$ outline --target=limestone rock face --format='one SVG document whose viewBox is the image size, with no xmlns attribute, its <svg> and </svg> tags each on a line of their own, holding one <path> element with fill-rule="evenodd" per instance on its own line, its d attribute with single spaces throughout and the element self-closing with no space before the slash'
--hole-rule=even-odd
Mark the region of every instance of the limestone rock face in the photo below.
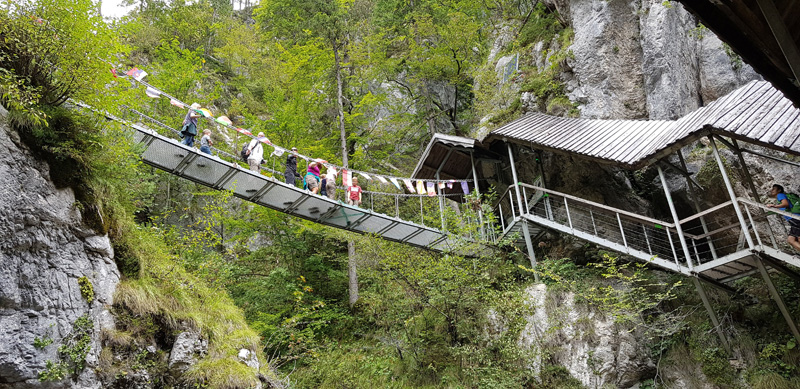
<svg viewBox="0 0 800 389">
<path fill-rule="evenodd" d="M 560 77 L 565 84 L 568 98 L 579 105 L 580 116 L 587 118 L 639 119 L 676 119 L 726 94 L 749 81 L 762 78 L 732 52 L 709 30 L 699 24 L 694 16 L 684 9 L 680 3 L 657 0 L 547 0 L 546 5 L 560 14 L 562 19 L 574 30 L 574 37 L 567 63 L 568 67 Z M 532 53 L 533 62 L 538 63 L 539 54 Z M 503 45 L 499 37 L 494 46 Z M 536 107 L 529 104 L 526 108 Z"/>
<path fill-rule="evenodd" d="M 541 284 L 527 288 L 526 293 L 535 309 L 520 337 L 519 345 L 535 350 L 551 350 L 550 361 L 565 366 L 572 376 L 580 381 L 584 386 L 594 388 L 608 387 L 629 388 L 654 375 L 656 366 L 648 356 L 646 345 L 637 338 L 637 333 L 615 323 L 613 318 L 604 316 L 580 306 L 575 303 L 573 294 L 568 293 L 548 295 L 547 286 Z M 538 371 L 542 368 L 541 352 L 534 361 L 533 370 Z"/>
<path fill-rule="evenodd" d="M 199 360 L 203 356 L 207 353 L 208 345 L 208 341 L 201 336 L 197 331 L 186 331 L 180 333 L 176 339 L 171 350 L 169 360 L 169 368 L 174 375 L 180 375 Z"/>
<path fill-rule="evenodd" d="M 645 104 L 646 96 L 642 83 L 642 49 L 639 43 L 639 23 L 634 2 L 622 1 L 587 0 L 571 0 L 570 5 L 571 24 L 574 29 L 574 41 L 571 49 L 574 57 L 567 61 L 575 75 L 578 86 L 568 94 L 571 100 L 580 104 L 581 117 L 589 118 L 643 118 L 647 116 Z"/>
<path fill-rule="evenodd" d="M 100 384 L 92 369 L 96 364 L 100 349 L 99 334 L 102 328 L 114 325 L 107 308 L 112 304 L 112 295 L 120 278 L 120 274 L 113 260 L 113 250 L 107 236 L 100 236 L 84 226 L 71 189 L 56 189 L 49 179 L 49 169 L 46 163 L 36 161 L 17 135 L 3 123 L 4 115 L 0 114 L 0 192 L 0 307 L 0 387 L 7 388 L 70 387 L 99 388 Z M 72 331 L 73 323 L 82 315 L 88 315 L 94 324 L 91 350 L 87 359 L 87 367 L 74 382 L 69 379 L 58 383 L 39 383 L 38 376 L 48 360 L 56 361 L 58 347 L 62 339 Z M 78 281 L 79 277 L 87 277 L 92 284 L 95 298 L 91 305 L 82 296 Z M 52 339 L 53 343 L 41 348 L 34 347 L 34 342 L 37 337 L 40 341 Z"/>
</svg>

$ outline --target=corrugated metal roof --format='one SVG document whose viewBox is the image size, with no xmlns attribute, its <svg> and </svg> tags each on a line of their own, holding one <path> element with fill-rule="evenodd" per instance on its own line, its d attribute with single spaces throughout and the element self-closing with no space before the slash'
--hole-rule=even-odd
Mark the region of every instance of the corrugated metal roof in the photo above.
<svg viewBox="0 0 800 389">
<path fill-rule="evenodd" d="M 632 168 L 644 166 L 709 133 L 715 133 L 795 154 L 800 156 L 800 111 L 767 81 L 753 81 L 725 96 L 677 120 L 672 121 L 628 120 L 607 120 L 564 118 L 534 113 L 511 122 L 491 132 L 482 142 L 487 144 L 495 140 L 507 140 L 531 146 L 585 157 L 607 163 L 623 165 Z"/>
</svg>

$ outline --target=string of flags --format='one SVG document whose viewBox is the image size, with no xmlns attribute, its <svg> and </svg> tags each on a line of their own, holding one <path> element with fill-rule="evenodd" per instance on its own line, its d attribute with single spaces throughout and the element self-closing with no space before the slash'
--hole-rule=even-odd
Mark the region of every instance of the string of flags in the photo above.
<svg viewBox="0 0 800 389">
<path fill-rule="evenodd" d="M 357 174 L 368 180 L 373 181 L 373 177 L 386 186 L 390 183 L 399 190 L 403 190 L 400 181 L 404 184 L 406 190 L 413 194 L 437 196 L 436 186 L 441 190 L 445 188 L 452 189 L 459 182 L 462 190 L 465 195 L 470 193 L 468 182 L 473 180 L 416 180 L 415 186 L 411 178 L 405 178 L 368 173 L 363 171 L 348 169 L 330 163 L 321 159 L 298 154 L 300 158 L 321 163 L 327 168 L 329 174 L 337 175 L 337 169 L 341 172 L 344 186 L 351 186 L 354 174 Z M 171 105 L 183 109 L 191 109 L 202 116 L 223 126 L 250 137 L 256 137 L 250 131 L 233 125 L 232 121 L 226 116 L 215 117 L 209 109 L 200 107 L 197 103 L 188 105 L 142 80 L 149 74 L 143 70 L 134 67 L 124 74 L 145 86 L 145 93 L 148 97 L 155 98 L 168 97 Z M 272 143 L 266 138 L 255 138 L 275 148 L 272 155 L 279 157 L 289 150 Z M 117 78 L 117 70 L 112 68 L 111 73 Z"/>
</svg>

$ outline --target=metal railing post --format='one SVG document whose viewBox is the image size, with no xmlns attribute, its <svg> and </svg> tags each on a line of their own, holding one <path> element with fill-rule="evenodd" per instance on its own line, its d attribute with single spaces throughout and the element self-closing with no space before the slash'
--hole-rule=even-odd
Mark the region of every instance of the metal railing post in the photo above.
<svg viewBox="0 0 800 389">
<path fill-rule="evenodd" d="M 642 223 L 642 227 L 649 254 L 651 255 L 653 254 L 649 239 L 646 229 L 645 225 L 643 224 Z"/>
<path fill-rule="evenodd" d="M 691 255 L 688 249 L 682 229 L 680 225 L 680 220 L 678 217 L 665 176 L 660 166 L 658 166 L 658 172 L 667 201 L 675 224 L 675 228 L 680 240 L 681 246 L 685 255 L 688 268 L 692 271 L 693 267 L 691 259 Z"/>
<path fill-rule="evenodd" d="M 595 220 L 593 214 L 593 212 L 590 207 L 589 211 L 592 224 L 593 228 L 595 235 L 595 236 L 599 236 L 599 235 L 597 231 Z"/>
<path fill-rule="evenodd" d="M 679 262 L 678 261 L 678 257 L 669 228 L 665 226 L 665 229 L 671 249 L 674 260 L 677 267 L 680 268 Z"/>
<path fill-rule="evenodd" d="M 567 216 L 568 223 L 571 230 L 572 229 L 574 232 L 574 228 L 572 223 L 571 216 L 569 210 L 568 202 L 566 196 L 564 199 L 565 209 Z"/>
<path fill-rule="evenodd" d="M 629 249 L 625 235 L 624 230 L 619 213 L 615 213 L 618 223 L 620 229 L 621 235 L 623 242 L 624 247 L 629 250 Z"/>
<path fill-rule="evenodd" d="M 505 225 L 504 218 L 502 210 L 502 202 L 500 202 L 499 204 L 498 202 L 499 214 L 499 218 L 501 222 L 501 226 L 503 231 L 505 231 Z"/>
<path fill-rule="evenodd" d="M 712 150 L 727 189 L 735 211 L 741 226 L 749 248 L 751 251 L 754 247 L 754 244 L 747 228 L 745 220 L 738 203 L 735 192 L 728 177 L 724 164 L 720 156 L 713 136 L 709 135 L 709 139 L 712 146 Z"/>
<path fill-rule="evenodd" d="M 762 242 L 754 221 L 748 207 L 745 205 L 742 207 L 744 208 L 753 230 L 756 237 L 757 242 L 759 246 L 763 246 Z"/>
</svg>

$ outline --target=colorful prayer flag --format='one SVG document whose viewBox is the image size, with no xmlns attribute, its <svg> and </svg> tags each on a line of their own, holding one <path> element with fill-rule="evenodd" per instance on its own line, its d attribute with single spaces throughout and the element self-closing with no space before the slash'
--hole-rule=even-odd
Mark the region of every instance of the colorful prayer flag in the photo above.
<svg viewBox="0 0 800 389">
<path fill-rule="evenodd" d="M 388 184 L 388 181 L 382 176 L 376 176 L 377 179 L 383 184 Z"/>
<path fill-rule="evenodd" d="M 110 70 L 114 78 L 117 78 L 117 74 L 116 69 L 112 68 Z"/>
<path fill-rule="evenodd" d="M 418 179 L 416 189 L 417 189 L 417 193 L 422 194 L 426 193 L 425 188 L 424 181 Z"/>
<path fill-rule="evenodd" d="M 468 183 L 462 180 L 461 185 L 464 195 L 469 194 L 469 190 Z"/>
<path fill-rule="evenodd" d="M 445 187 L 445 183 L 443 182 L 439 182 L 438 185 L 439 189 L 444 189 Z"/>
<path fill-rule="evenodd" d="M 336 167 L 331 165 L 332 166 L 327 166 L 327 174 L 330 176 L 334 177 L 338 174 L 337 173 Z"/>
<path fill-rule="evenodd" d="M 342 181 L 344 186 L 352 186 L 351 178 L 350 174 L 352 173 L 345 169 L 342 169 Z"/>
<path fill-rule="evenodd" d="M 276 146 L 272 154 L 273 155 L 277 157 L 281 157 L 284 154 L 285 150 L 286 149 L 281 148 Z"/>
<path fill-rule="evenodd" d="M 205 117 L 209 117 L 213 118 L 213 115 L 210 110 L 204 108 L 200 108 L 196 110 Z"/>
<path fill-rule="evenodd" d="M 372 179 L 367 173 L 363 172 L 359 172 L 359 174 L 368 180 L 372 180 Z"/>
<path fill-rule="evenodd" d="M 453 185 L 455 181 L 453 180 L 449 180 L 447 183 L 447 187 L 448 189 L 452 189 L 453 187 Z"/>
<path fill-rule="evenodd" d="M 129 76 L 133 77 L 135 80 L 140 81 L 148 74 L 144 71 L 135 67 L 125 73 Z"/>
<path fill-rule="evenodd" d="M 148 97 L 155 98 L 159 98 L 161 94 L 161 92 L 153 88 L 149 87 L 147 87 L 145 91 L 145 92 Z"/>
<path fill-rule="evenodd" d="M 226 116 L 221 116 L 217 118 L 216 117 L 215 121 L 221 124 L 228 126 L 232 126 L 232 121 Z"/>
<path fill-rule="evenodd" d="M 433 182 L 427 182 L 427 192 L 429 196 L 436 196 L 435 186 Z"/>
<path fill-rule="evenodd" d="M 416 192 L 412 183 L 411 180 L 407 179 L 403 179 L 404 184 L 405 184 L 407 189 L 413 194 L 416 193 Z"/>
<path fill-rule="evenodd" d="M 181 108 L 185 108 L 185 105 L 179 101 L 178 101 L 174 99 L 170 99 L 170 104 L 177 107 Z"/>
<path fill-rule="evenodd" d="M 399 183 L 396 178 L 392 177 L 389 178 L 389 179 L 394 185 L 398 190 L 402 190 L 402 189 Z"/>
</svg>

